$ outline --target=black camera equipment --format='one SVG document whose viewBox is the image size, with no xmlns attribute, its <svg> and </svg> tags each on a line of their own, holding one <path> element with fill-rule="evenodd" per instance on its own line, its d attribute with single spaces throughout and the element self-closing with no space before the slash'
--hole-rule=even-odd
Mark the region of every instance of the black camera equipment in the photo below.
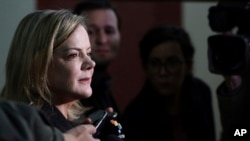
<svg viewBox="0 0 250 141">
<path fill-rule="evenodd" d="M 246 65 L 246 53 L 249 47 L 250 31 L 250 7 L 249 2 L 220 2 L 215 6 L 209 7 L 209 12 L 208 16 L 209 24 L 211 30 L 218 33 L 217 35 L 213 35 L 208 37 L 208 50 L 209 68 L 210 72 L 217 74 L 239 74 L 245 69 Z M 233 30 L 233 29 L 237 29 L 237 32 L 233 34 L 233 33 L 227 34 Z"/>
</svg>

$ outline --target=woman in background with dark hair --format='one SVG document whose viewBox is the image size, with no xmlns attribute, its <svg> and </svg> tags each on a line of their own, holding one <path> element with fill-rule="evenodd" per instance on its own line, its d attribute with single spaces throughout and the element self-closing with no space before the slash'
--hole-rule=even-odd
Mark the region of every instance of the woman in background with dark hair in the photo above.
<svg viewBox="0 0 250 141">
<path fill-rule="evenodd" d="M 215 141 L 215 136 L 213 114 L 211 102 L 211 92 L 209 87 L 202 81 L 193 77 L 192 70 L 194 50 L 189 36 L 185 30 L 179 27 L 162 25 L 155 27 L 148 31 L 142 39 L 139 45 L 142 64 L 146 75 L 146 80 L 144 86 L 135 99 L 131 101 L 125 110 L 124 115 L 123 124 L 126 136 L 126 140 L 131 141 L 153 141 L 151 140 L 164 141 Z"/>
</svg>

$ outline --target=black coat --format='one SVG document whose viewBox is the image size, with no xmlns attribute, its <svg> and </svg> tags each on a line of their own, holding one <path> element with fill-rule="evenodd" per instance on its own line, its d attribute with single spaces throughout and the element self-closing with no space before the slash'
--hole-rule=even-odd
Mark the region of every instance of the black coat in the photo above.
<svg viewBox="0 0 250 141">
<path fill-rule="evenodd" d="M 123 119 L 122 121 L 127 141 L 151 141 L 155 140 L 160 141 L 173 141 L 174 124 L 178 119 L 173 118 L 164 112 L 169 99 L 158 94 L 147 81 L 142 90 L 132 102 L 128 105 L 123 114 Z M 183 126 L 183 128 L 189 141 L 215 141 L 215 135 L 213 115 L 212 107 L 211 102 L 211 93 L 209 87 L 205 83 L 198 79 L 192 79 L 191 84 L 190 81 L 185 89 L 184 87 L 181 97 L 182 101 L 181 112 L 180 120 Z"/>
<path fill-rule="evenodd" d="M 63 135 L 59 130 L 55 128 L 47 121 L 46 117 L 42 114 L 36 109 L 27 104 L 17 102 L 9 101 L 0 101 L 0 138 L 1 141 L 45 141 L 49 140 L 58 141 L 62 141 L 64 140 Z"/>
<path fill-rule="evenodd" d="M 243 85 L 237 89 L 231 92 L 227 91 L 226 85 L 224 81 L 218 88 L 217 91 L 218 102 L 222 127 L 222 132 L 220 137 L 220 141 L 250 141 L 250 112 L 250 104 L 249 85 Z M 246 129 L 247 133 L 246 134 L 242 134 L 242 136 L 236 133 L 236 129 L 237 130 L 241 132 L 241 129 Z"/>
</svg>

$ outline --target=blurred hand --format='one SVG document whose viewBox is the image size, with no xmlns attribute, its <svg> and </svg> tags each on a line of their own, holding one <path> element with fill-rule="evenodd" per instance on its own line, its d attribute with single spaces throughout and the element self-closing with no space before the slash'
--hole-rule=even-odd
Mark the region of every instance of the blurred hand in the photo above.
<svg viewBox="0 0 250 141">
<path fill-rule="evenodd" d="M 113 108 L 111 107 L 109 107 L 105 109 L 107 112 L 114 112 Z"/>
<path fill-rule="evenodd" d="M 241 85 L 242 80 L 240 75 L 224 75 L 224 79 L 225 79 L 226 86 L 229 92 L 231 92 L 237 88 Z"/>
<path fill-rule="evenodd" d="M 65 141 L 100 141 L 100 140 L 93 137 L 93 135 L 96 131 L 96 129 L 93 125 L 89 124 L 83 124 L 85 125 L 80 125 L 76 127 L 71 129 L 65 133 L 63 134 Z"/>
</svg>

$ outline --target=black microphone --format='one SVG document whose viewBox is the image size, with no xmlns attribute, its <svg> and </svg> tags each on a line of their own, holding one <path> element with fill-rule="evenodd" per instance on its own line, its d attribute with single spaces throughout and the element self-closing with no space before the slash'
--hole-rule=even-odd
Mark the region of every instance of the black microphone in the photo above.
<svg viewBox="0 0 250 141">
<path fill-rule="evenodd" d="M 118 136 L 113 134 L 111 134 L 107 135 L 106 137 L 104 137 L 102 141 L 125 141 L 119 137 Z"/>
</svg>

